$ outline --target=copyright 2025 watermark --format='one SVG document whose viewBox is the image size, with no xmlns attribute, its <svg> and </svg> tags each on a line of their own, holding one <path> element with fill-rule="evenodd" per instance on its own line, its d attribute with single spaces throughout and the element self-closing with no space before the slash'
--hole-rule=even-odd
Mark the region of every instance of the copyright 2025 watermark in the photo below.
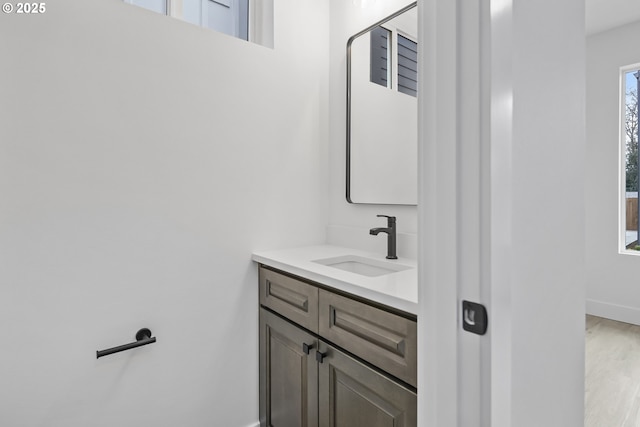
<svg viewBox="0 0 640 427">
<path fill-rule="evenodd" d="M 2 5 L 2 11 L 6 14 L 42 14 L 46 12 L 47 8 L 45 2 L 39 3 L 24 3 L 20 2 L 16 3 L 11 3 L 7 2 Z"/>
</svg>

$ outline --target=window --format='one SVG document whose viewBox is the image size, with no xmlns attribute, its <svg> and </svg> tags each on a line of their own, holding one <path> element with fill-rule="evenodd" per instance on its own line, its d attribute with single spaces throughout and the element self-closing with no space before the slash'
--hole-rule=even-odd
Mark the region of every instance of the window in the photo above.
<svg viewBox="0 0 640 427">
<path fill-rule="evenodd" d="M 125 2 L 151 10 L 158 13 L 180 19 L 202 27 L 207 28 L 245 40 L 254 42 L 264 46 L 273 47 L 273 0 L 260 0 L 253 8 L 253 1 L 250 9 L 250 0 L 124 0 Z"/>
<path fill-rule="evenodd" d="M 379 26 L 370 31 L 370 82 L 413 96 L 417 98 L 417 43 L 406 36 L 399 33 L 396 29 L 392 30 Z"/>
<path fill-rule="evenodd" d="M 621 161 L 623 180 L 623 193 L 621 211 L 622 227 L 624 238 L 623 250 L 640 250 L 640 234 L 639 226 L 640 220 L 638 199 L 639 177 L 638 172 L 639 168 L 638 147 L 639 136 L 638 119 L 638 89 L 640 85 L 640 67 L 636 66 L 635 68 L 622 70 L 622 118 L 621 141 L 623 157 Z"/>
<path fill-rule="evenodd" d="M 181 15 L 184 20 L 200 26 L 221 32 L 244 40 L 248 40 L 248 0 L 182 0 L 182 6 Z"/>
</svg>

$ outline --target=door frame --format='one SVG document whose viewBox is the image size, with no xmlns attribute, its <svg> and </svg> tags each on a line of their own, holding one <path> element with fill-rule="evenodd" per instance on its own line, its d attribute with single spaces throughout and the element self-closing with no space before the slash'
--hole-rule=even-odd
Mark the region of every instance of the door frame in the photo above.
<svg viewBox="0 0 640 427">
<path fill-rule="evenodd" d="M 421 60 L 419 82 L 419 190 L 418 213 L 419 239 L 419 302 L 418 329 L 419 333 L 418 414 L 419 424 L 426 427 L 449 426 L 490 426 L 490 383 L 483 378 L 490 370 L 490 333 L 481 337 L 462 330 L 460 324 L 462 299 L 484 304 L 490 310 L 489 273 L 487 252 L 490 248 L 487 187 L 490 183 L 488 161 L 487 93 L 489 85 L 486 58 L 488 40 L 489 0 L 475 2 L 443 0 L 424 0 L 419 3 L 419 53 Z"/>
</svg>

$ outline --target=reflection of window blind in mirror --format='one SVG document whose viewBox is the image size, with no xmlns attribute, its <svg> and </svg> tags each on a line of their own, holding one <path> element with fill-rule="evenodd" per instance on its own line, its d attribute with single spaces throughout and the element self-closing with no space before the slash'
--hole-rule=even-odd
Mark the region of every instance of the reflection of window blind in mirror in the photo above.
<svg viewBox="0 0 640 427">
<path fill-rule="evenodd" d="M 390 67 L 389 60 L 389 47 L 391 36 L 391 31 L 379 26 L 374 29 L 370 32 L 371 57 L 370 66 L 370 81 L 385 87 L 390 87 L 389 74 Z"/>
<path fill-rule="evenodd" d="M 407 94 L 414 96 L 417 96 L 417 43 L 410 40 L 402 35 L 398 35 L 398 68 L 397 72 L 398 78 L 398 91 Z"/>
</svg>

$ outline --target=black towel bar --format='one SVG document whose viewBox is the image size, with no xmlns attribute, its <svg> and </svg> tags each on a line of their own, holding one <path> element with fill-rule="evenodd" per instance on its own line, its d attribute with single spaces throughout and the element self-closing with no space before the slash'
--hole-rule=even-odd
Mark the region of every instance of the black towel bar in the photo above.
<svg viewBox="0 0 640 427">
<path fill-rule="evenodd" d="M 98 358 L 109 355 L 119 352 L 131 349 L 149 344 L 156 342 L 156 338 L 151 336 L 152 334 L 150 330 L 146 328 L 143 328 L 138 331 L 135 336 L 136 342 L 131 343 L 99 351 L 96 352 L 96 357 Z"/>
</svg>

